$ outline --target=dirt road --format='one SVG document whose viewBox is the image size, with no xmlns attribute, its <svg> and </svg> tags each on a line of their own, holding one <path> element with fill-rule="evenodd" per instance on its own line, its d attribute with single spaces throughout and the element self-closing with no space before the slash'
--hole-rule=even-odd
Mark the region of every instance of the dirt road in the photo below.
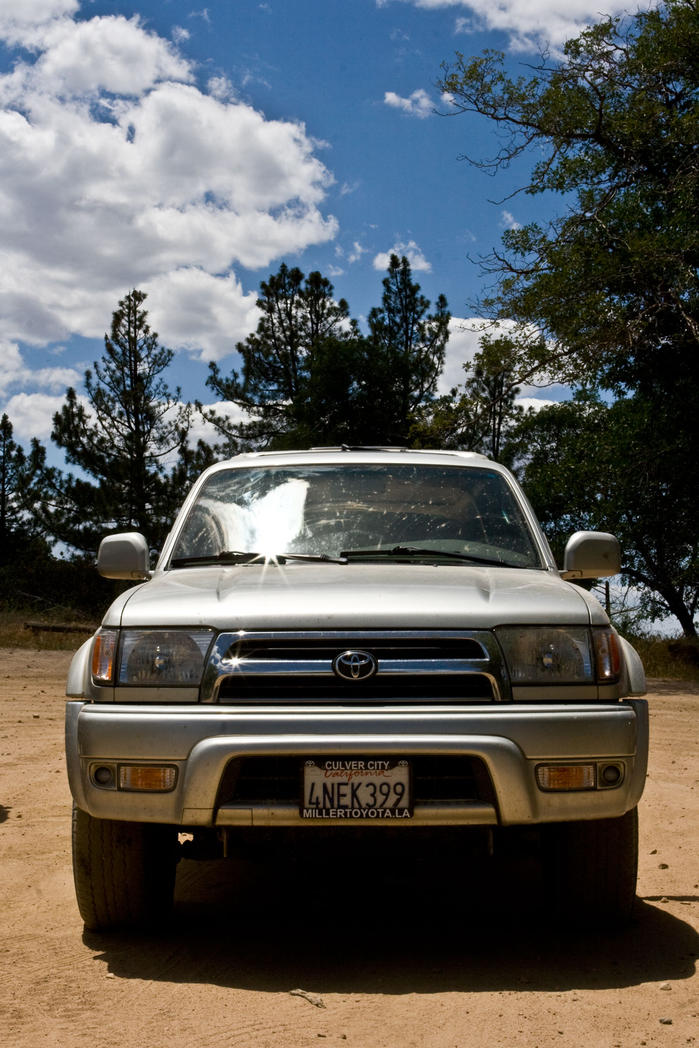
<svg viewBox="0 0 699 1048">
<path fill-rule="evenodd" d="M 283 866 L 231 868 L 231 863 L 179 864 L 174 928 L 162 937 L 84 934 L 74 901 L 69 848 L 70 799 L 63 762 L 63 690 L 70 656 L 64 652 L 0 651 L 0 924 L 0 1027 L 3 1043 L 14 1048 L 103 1048 L 126 1045 L 142 1048 L 298 1048 L 322 1044 L 364 1048 L 513 1048 L 634 1048 L 641 1045 L 673 1047 L 699 1042 L 699 1004 L 695 979 L 699 874 L 697 858 L 697 742 L 698 686 L 651 681 L 652 749 L 648 785 L 641 807 L 641 853 L 637 920 L 627 931 L 602 935 L 553 927 L 517 919 L 518 908 L 504 912 L 485 884 L 471 883 L 467 892 L 447 887 L 441 892 L 409 870 L 369 869 L 336 872 L 329 863 L 307 865 L 302 876 L 286 878 Z M 512 897 L 523 888 L 513 875 Z"/>
</svg>

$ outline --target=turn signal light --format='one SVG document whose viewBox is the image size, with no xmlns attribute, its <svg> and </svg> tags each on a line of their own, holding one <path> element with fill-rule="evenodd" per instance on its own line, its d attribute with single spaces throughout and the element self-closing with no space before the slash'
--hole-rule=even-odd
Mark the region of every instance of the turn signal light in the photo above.
<svg viewBox="0 0 699 1048">
<path fill-rule="evenodd" d="M 92 653 L 91 667 L 93 680 L 100 685 L 107 685 L 113 683 L 114 662 L 117 642 L 117 632 L 113 630 L 100 630 L 95 636 Z"/>
<path fill-rule="evenodd" d="M 547 791 L 564 791 L 587 790 L 596 789 L 596 764 L 552 764 L 552 765 L 539 765 L 536 770 L 537 781 L 540 788 Z"/>
<path fill-rule="evenodd" d="M 177 768 L 171 765 L 119 765 L 119 773 L 118 786 L 120 790 L 144 792 L 169 792 L 174 788 L 177 775 Z"/>
<path fill-rule="evenodd" d="M 597 678 L 600 683 L 612 682 L 618 680 L 621 672 L 621 653 L 617 634 L 611 629 L 593 629 L 593 638 L 596 660 Z"/>
</svg>

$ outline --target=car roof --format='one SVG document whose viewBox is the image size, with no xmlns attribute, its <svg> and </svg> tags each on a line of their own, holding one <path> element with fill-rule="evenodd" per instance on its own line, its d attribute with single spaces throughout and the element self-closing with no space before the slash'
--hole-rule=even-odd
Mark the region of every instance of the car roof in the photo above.
<svg viewBox="0 0 699 1048">
<path fill-rule="evenodd" d="M 215 464 L 210 470 L 259 464 L 272 465 L 308 464 L 375 463 L 401 462 L 407 464 L 423 464 L 489 467 L 507 473 L 503 467 L 481 454 L 467 451 L 431 449 L 415 449 L 402 447 L 341 445 L 336 447 L 315 447 L 303 450 L 247 452 Z"/>
</svg>

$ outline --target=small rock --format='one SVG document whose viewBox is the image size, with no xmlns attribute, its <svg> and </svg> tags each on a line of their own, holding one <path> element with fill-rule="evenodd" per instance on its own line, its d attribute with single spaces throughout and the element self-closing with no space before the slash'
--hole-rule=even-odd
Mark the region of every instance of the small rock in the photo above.
<svg viewBox="0 0 699 1048">
<path fill-rule="evenodd" d="M 656 855 L 657 853 L 657 849 L 654 849 L 648 854 L 652 855 Z"/>
<path fill-rule="evenodd" d="M 666 863 L 660 863 L 658 866 L 659 869 L 668 869 L 669 867 L 670 866 Z"/>
<path fill-rule="evenodd" d="M 670 1018 L 660 1018 L 659 1023 L 665 1025 L 672 1025 L 674 1021 Z"/>
<path fill-rule="evenodd" d="M 660 985 L 659 989 L 662 990 L 671 990 L 672 988 L 670 982 L 664 982 L 664 983 Z"/>
</svg>

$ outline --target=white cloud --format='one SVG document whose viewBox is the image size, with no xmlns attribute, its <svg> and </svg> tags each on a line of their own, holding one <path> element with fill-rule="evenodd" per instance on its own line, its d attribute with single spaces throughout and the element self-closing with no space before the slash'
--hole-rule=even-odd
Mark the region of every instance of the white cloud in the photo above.
<svg viewBox="0 0 699 1048">
<path fill-rule="evenodd" d="M 444 368 L 440 376 L 437 391 L 439 395 L 448 394 L 452 388 L 463 383 L 465 377 L 463 365 L 471 362 L 479 347 L 479 339 L 483 331 L 482 322 L 474 318 L 468 319 L 452 317 L 449 326 L 449 339 L 446 350 Z"/>
<path fill-rule="evenodd" d="M 348 262 L 353 264 L 360 260 L 364 253 L 365 254 L 367 249 L 362 246 L 358 241 L 354 241 L 352 248 L 348 255 Z"/>
<path fill-rule="evenodd" d="M 427 93 L 422 89 L 416 89 L 409 97 L 401 97 L 396 93 L 391 91 L 385 92 L 384 99 L 385 104 L 391 107 L 400 109 L 408 115 L 423 119 L 432 115 L 434 111 L 434 106 Z"/>
<path fill-rule="evenodd" d="M 315 154 L 317 147 L 301 123 L 272 119 L 231 97 L 230 85 L 218 78 L 205 93 L 193 85 L 192 69 L 171 43 L 144 29 L 139 20 L 108 16 L 76 21 L 71 17 L 78 5 L 70 0 L 24 0 L 21 18 L 0 13 L 0 33 L 11 46 L 21 37 L 34 57 L 21 56 L 11 73 L 0 77 L 0 317 L 4 338 L 40 345 L 75 334 L 100 338 L 119 299 L 133 286 L 149 292 L 149 310 L 165 342 L 197 351 L 204 359 L 217 359 L 255 325 L 254 295 L 245 292 L 231 269 L 237 264 L 256 269 L 336 236 L 337 222 L 320 210 L 333 177 Z"/>
<path fill-rule="evenodd" d="M 259 317 L 256 293 L 244 294 L 238 281 L 232 275 L 225 278 L 215 277 L 201 270 L 183 268 L 158 277 L 148 287 L 149 319 L 162 344 L 176 350 L 184 349 L 196 354 L 202 361 L 219 360 L 233 352 L 237 341 L 241 341 L 256 328 Z"/>
<path fill-rule="evenodd" d="M 455 30 L 461 33 L 470 33 L 481 29 L 500 30 L 508 34 L 513 50 L 532 50 L 548 44 L 560 48 L 565 41 L 578 35 L 585 26 L 599 22 L 603 15 L 622 15 L 634 7 L 625 0 L 606 0 L 602 6 L 595 0 L 495 0 L 406 0 L 416 6 L 425 9 L 462 8 L 467 15 L 456 18 Z M 656 6 L 656 1 L 644 6 Z"/>
<path fill-rule="evenodd" d="M 382 271 L 387 269 L 389 265 L 391 255 L 404 256 L 408 259 L 411 267 L 414 271 L 430 272 L 432 267 L 414 240 L 407 243 L 397 242 L 389 251 L 380 253 L 376 255 L 373 261 L 373 268 L 378 271 Z"/>
<path fill-rule="evenodd" d="M 522 228 L 521 224 L 514 217 L 508 210 L 503 210 L 501 214 L 501 220 L 500 224 L 502 228 L 513 230 L 517 230 Z"/>
<path fill-rule="evenodd" d="M 207 91 L 214 97 L 221 101 L 233 100 L 235 97 L 235 92 L 231 83 L 227 77 L 223 76 L 216 76 L 210 78 L 207 84 Z"/>
<path fill-rule="evenodd" d="M 11 420 L 13 428 L 13 437 L 20 443 L 25 444 L 35 437 L 44 443 L 49 440 L 52 428 L 53 415 L 60 410 L 65 400 L 65 396 L 52 396 L 41 393 L 20 393 L 11 397 L 3 409 Z"/>
<path fill-rule="evenodd" d="M 222 439 L 221 435 L 213 424 L 209 422 L 199 413 L 195 413 L 192 420 L 192 424 L 189 433 L 189 442 L 193 447 L 199 439 L 210 444 L 215 444 Z M 233 424 L 238 424 L 250 420 L 250 416 L 237 405 L 227 401 L 215 401 L 217 402 L 201 405 L 204 411 L 212 410 L 215 414 L 226 419 Z"/>
<path fill-rule="evenodd" d="M 0 395 L 5 395 L 8 389 L 24 381 L 28 371 L 24 364 L 19 347 L 13 343 L 0 340 Z"/>
<path fill-rule="evenodd" d="M 64 392 L 67 386 L 80 382 L 81 376 L 73 367 L 48 367 L 33 369 L 26 363 L 19 346 L 11 342 L 0 340 L 0 396 L 6 397 L 10 390 L 30 383 L 34 386 L 54 392 Z"/>
<path fill-rule="evenodd" d="M 543 408 L 553 406 L 559 402 L 544 398 L 530 397 L 519 397 L 515 399 L 515 404 L 527 410 L 539 411 Z"/>
<path fill-rule="evenodd" d="M 79 0 L 16 0 L 11 6 L 9 0 L 6 0 L 0 8 L 0 37 L 6 39 L 10 44 L 20 43 L 29 45 L 33 42 L 35 33 L 38 27 L 46 26 L 56 20 L 75 14 L 79 6 Z"/>
<path fill-rule="evenodd" d="M 20 63 L 14 80 L 24 92 L 43 92 L 62 99 L 97 95 L 101 91 L 127 96 L 137 96 L 162 79 L 192 80 L 191 65 L 179 57 L 172 44 L 143 29 L 137 17 L 127 19 L 121 16 L 103 16 L 80 22 L 67 19 L 58 20 L 36 31 L 34 45 L 42 49 L 34 64 Z"/>
<path fill-rule="evenodd" d="M 455 22 L 454 30 L 457 35 L 463 34 L 470 35 L 475 33 L 482 29 L 482 23 L 479 23 L 478 19 L 467 17 L 458 17 Z"/>
</svg>

